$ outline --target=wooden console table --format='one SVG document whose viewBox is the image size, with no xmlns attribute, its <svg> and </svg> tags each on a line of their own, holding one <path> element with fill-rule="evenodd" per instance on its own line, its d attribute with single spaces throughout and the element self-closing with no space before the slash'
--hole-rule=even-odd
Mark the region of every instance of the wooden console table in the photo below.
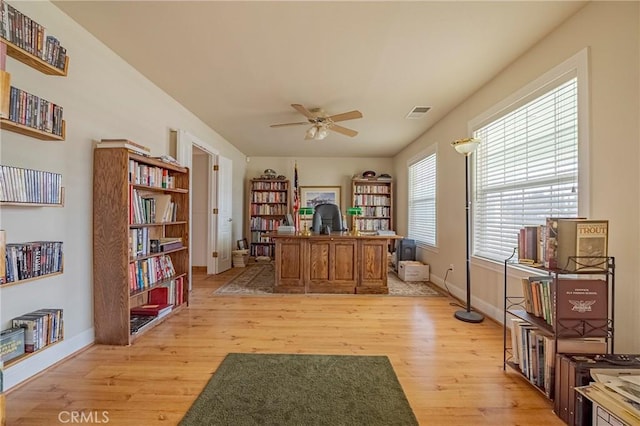
<svg viewBox="0 0 640 426">
<path fill-rule="evenodd" d="M 355 293 L 361 294 L 388 293 L 387 281 L 388 265 L 387 252 L 391 240 L 403 238 L 399 236 L 352 236 L 347 233 L 313 234 L 309 236 L 280 234 L 269 234 L 275 241 L 275 282 L 274 293 Z"/>
</svg>

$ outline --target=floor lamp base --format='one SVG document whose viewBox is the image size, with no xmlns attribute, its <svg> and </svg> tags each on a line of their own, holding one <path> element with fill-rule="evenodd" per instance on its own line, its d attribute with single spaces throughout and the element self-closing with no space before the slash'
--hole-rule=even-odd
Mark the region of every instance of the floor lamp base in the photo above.
<svg viewBox="0 0 640 426">
<path fill-rule="evenodd" d="M 460 311 L 456 311 L 454 315 L 456 319 L 466 322 L 475 323 L 479 323 L 483 321 L 484 317 L 484 316 L 474 311 L 458 310 Z"/>
</svg>

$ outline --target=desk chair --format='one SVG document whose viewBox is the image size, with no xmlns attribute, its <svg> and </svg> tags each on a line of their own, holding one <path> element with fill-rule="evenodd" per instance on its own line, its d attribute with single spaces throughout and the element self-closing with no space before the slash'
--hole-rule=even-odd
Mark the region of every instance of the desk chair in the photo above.
<svg viewBox="0 0 640 426">
<path fill-rule="evenodd" d="M 336 204 L 326 203 L 324 204 L 320 204 L 315 207 L 312 223 L 312 231 L 318 233 L 327 225 L 330 227 L 332 232 L 340 232 L 345 230 L 342 219 L 342 215 L 339 208 Z"/>
</svg>

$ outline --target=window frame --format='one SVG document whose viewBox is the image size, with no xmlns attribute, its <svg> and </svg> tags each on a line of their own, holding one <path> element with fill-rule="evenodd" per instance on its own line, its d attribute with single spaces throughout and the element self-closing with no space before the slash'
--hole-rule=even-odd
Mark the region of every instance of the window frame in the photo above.
<svg viewBox="0 0 640 426">
<path fill-rule="evenodd" d="M 578 212 L 579 216 L 589 217 L 590 204 L 589 169 L 589 125 L 590 121 L 589 108 L 589 84 L 588 63 L 589 49 L 585 48 L 571 57 L 526 85 L 517 91 L 468 122 L 468 133 L 473 136 L 477 130 L 492 122 L 497 120 L 569 80 L 568 76 L 577 77 L 577 111 L 578 121 L 577 125 L 578 133 Z M 477 198 L 476 177 L 477 168 L 476 155 L 471 155 L 472 205 L 472 257 L 476 260 L 480 259 L 491 262 L 498 262 L 498 259 L 483 257 L 476 254 L 476 234 L 475 230 Z"/>
</svg>

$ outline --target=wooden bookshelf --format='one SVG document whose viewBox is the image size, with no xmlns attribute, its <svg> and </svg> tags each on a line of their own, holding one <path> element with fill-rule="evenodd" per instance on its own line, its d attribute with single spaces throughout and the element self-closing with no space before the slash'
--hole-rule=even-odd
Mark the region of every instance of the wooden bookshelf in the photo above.
<svg viewBox="0 0 640 426">
<path fill-rule="evenodd" d="M 189 237 L 189 170 L 184 168 L 130 152 L 125 148 L 94 148 L 93 203 L 93 265 L 94 287 L 94 316 L 96 344 L 129 345 L 142 333 L 132 334 L 130 327 L 131 308 L 147 303 L 150 291 L 176 280 L 182 280 L 182 304 L 174 306 L 170 314 L 157 320 L 144 330 L 152 328 L 188 305 Z M 134 189 L 150 194 L 169 194 L 175 205 L 175 217 L 170 222 L 158 223 L 134 223 Z M 169 256 L 176 274 L 140 288 L 131 285 L 140 276 L 132 271 L 143 262 L 161 256 Z M 131 231 L 144 229 L 153 237 L 176 237 L 182 239 L 182 247 L 164 252 L 146 252 L 140 256 L 132 252 Z M 155 185 L 142 184 L 130 179 L 132 167 L 139 169 L 148 168 L 163 172 L 174 181 L 174 186 L 169 188 Z"/>
<path fill-rule="evenodd" d="M 266 236 L 268 233 L 277 231 L 278 226 L 284 223 L 286 216 L 290 211 L 289 181 L 282 179 L 251 179 L 249 188 L 248 211 L 249 222 L 246 234 L 250 237 L 249 246 L 251 256 L 266 256 L 273 257 L 275 253 L 275 243 L 270 237 Z"/>
<path fill-rule="evenodd" d="M 352 206 L 362 207 L 362 214 L 354 219 L 357 223 L 359 231 L 365 235 L 375 235 L 378 230 L 394 230 L 393 213 L 393 184 L 391 179 L 383 179 L 373 178 L 369 179 L 361 178 L 352 179 Z M 349 222 L 349 229 L 353 225 Z"/>
</svg>

